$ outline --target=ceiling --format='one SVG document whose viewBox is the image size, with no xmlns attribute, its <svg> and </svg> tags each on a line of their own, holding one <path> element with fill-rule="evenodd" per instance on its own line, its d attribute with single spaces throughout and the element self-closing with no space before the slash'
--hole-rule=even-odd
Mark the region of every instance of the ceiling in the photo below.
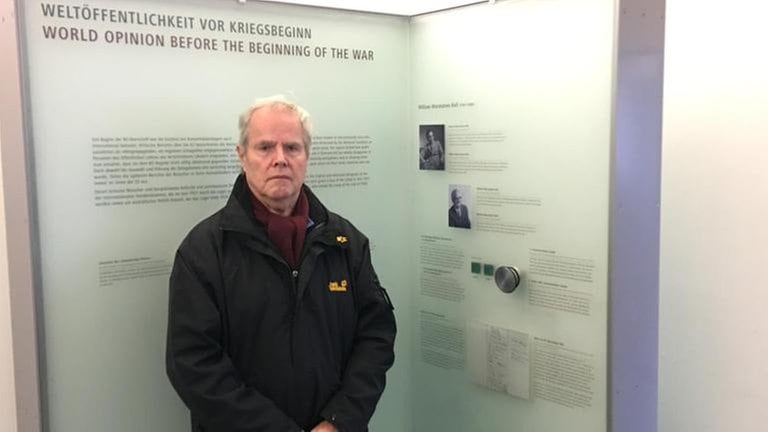
<svg viewBox="0 0 768 432">
<path fill-rule="evenodd" d="M 486 2 L 475 0 L 266 0 L 271 2 L 296 4 L 314 6 L 334 8 L 386 14 L 406 16 L 412 16 L 465 5 Z M 237 0 L 244 3 L 248 0 Z"/>
</svg>

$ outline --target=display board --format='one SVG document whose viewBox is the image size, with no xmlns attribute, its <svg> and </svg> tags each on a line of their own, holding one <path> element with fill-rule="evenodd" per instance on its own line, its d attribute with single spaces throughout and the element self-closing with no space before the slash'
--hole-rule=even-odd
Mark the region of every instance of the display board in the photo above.
<svg viewBox="0 0 768 432">
<path fill-rule="evenodd" d="M 614 2 L 603 0 L 505 2 L 471 7 L 416 18 L 411 24 L 412 111 L 410 165 L 416 173 L 414 238 L 417 260 L 414 271 L 414 431 L 607 431 L 607 276 L 612 94 L 614 46 Z M 523 283 L 511 293 L 504 293 L 495 286 L 494 272 L 502 266 L 517 267 Z"/>
<path fill-rule="evenodd" d="M 168 276 L 175 249 L 190 227 L 223 205 L 239 168 L 234 150 L 238 114 L 256 97 L 285 92 L 313 113 L 315 132 L 307 182 L 328 206 L 347 217 L 371 237 L 374 263 L 394 302 L 401 328 L 410 328 L 408 274 L 407 233 L 392 232 L 390 226 L 405 226 L 407 206 L 403 206 L 407 167 L 403 162 L 406 152 L 408 22 L 402 18 L 253 3 L 202 1 L 33 1 L 23 4 L 39 232 L 44 364 L 45 419 L 54 431 L 188 431 L 188 414 L 165 377 L 164 358 Z M 389 376 L 388 389 L 371 426 L 378 430 L 408 430 L 410 408 L 407 387 L 410 363 L 399 360 Z M 408 331 L 398 337 L 397 352 L 405 352 L 410 344 Z"/>
<path fill-rule="evenodd" d="M 348 217 L 371 238 L 376 269 L 395 302 L 398 323 L 397 362 L 371 428 L 380 431 L 607 431 L 608 239 L 615 3 L 608 0 L 498 2 L 407 19 L 300 7 L 215 1 L 99 1 L 97 5 L 67 0 L 35 1 L 23 5 L 39 228 L 43 323 L 45 419 L 55 431 L 188 430 L 187 412 L 164 377 L 164 352 L 168 273 L 175 248 L 191 226 L 223 205 L 239 167 L 234 153 L 237 114 L 256 97 L 286 92 L 311 111 L 316 127 L 307 182 L 330 207 Z M 516 267 L 523 283 L 507 294 L 496 288 L 496 271 Z"/>
</svg>

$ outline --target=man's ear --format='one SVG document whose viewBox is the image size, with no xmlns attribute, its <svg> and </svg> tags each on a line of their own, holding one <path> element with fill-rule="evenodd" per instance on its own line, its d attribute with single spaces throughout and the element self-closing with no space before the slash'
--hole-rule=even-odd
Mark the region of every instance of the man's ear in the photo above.
<svg viewBox="0 0 768 432">
<path fill-rule="evenodd" d="M 246 149 L 240 144 L 237 144 L 236 147 L 236 152 L 238 157 L 241 162 L 244 160 L 245 154 Z"/>
</svg>

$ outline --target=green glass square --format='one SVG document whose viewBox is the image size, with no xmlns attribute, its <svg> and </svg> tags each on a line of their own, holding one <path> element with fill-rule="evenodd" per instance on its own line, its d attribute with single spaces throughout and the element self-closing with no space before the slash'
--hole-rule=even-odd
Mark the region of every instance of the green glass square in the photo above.
<svg viewBox="0 0 768 432">
<path fill-rule="evenodd" d="M 483 274 L 486 276 L 493 276 L 494 272 L 494 266 L 491 264 L 484 264 L 483 269 Z"/>
<path fill-rule="evenodd" d="M 481 272 L 481 263 L 472 261 L 474 262 L 471 262 L 471 272 L 476 274 L 480 274 Z"/>
</svg>

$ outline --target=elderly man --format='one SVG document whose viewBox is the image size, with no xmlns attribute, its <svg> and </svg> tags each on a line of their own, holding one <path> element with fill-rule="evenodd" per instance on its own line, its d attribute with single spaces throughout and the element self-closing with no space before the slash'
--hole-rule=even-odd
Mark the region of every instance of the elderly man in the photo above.
<svg viewBox="0 0 768 432">
<path fill-rule="evenodd" d="M 372 267 L 368 239 L 348 221 L 326 209 L 304 183 L 311 141 L 308 113 L 280 96 L 257 101 L 240 117 L 240 139 L 236 149 L 243 171 L 238 177 L 225 207 L 193 228 L 178 249 L 170 280 L 168 337 L 166 354 L 167 372 L 174 387 L 191 412 L 193 432 L 299 432 L 364 432 L 385 386 L 385 373 L 394 361 L 393 345 L 396 332 L 392 306 Z"/>
<path fill-rule="evenodd" d="M 457 187 L 451 191 L 451 200 L 453 205 L 449 208 L 448 215 L 449 226 L 452 227 L 470 229 L 471 225 L 469 217 L 469 212 L 467 206 L 462 203 L 463 196 Z"/>
</svg>

